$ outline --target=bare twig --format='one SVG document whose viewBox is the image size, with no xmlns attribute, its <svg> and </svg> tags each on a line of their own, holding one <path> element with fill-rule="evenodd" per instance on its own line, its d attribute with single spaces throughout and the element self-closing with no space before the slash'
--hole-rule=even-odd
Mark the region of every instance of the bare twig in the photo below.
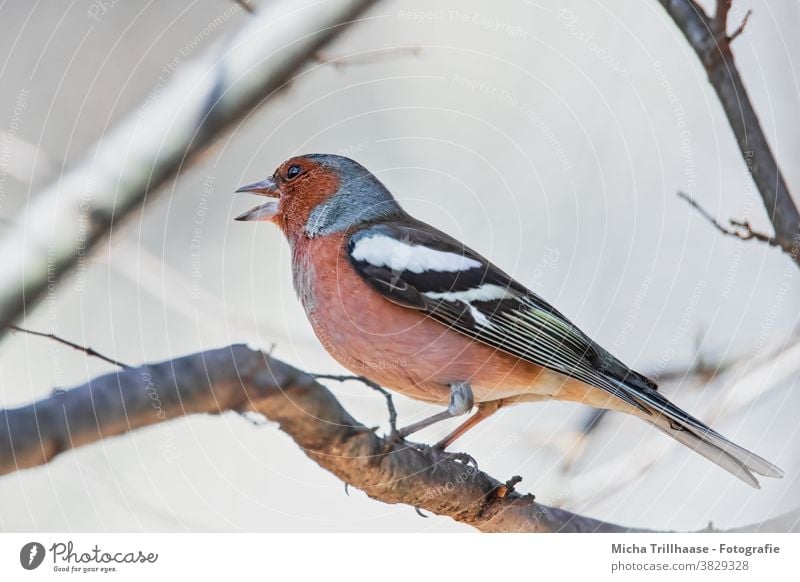
<svg viewBox="0 0 800 582">
<path fill-rule="evenodd" d="M 775 238 L 769 235 L 756 231 L 754 231 L 747 220 L 740 221 L 732 218 L 729 218 L 729 224 L 738 230 L 734 231 L 734 235 L 743 240 L 754 239 L 768 244 L 771 246 L 780 246 L 780 242 Z"/>
<path fill-rule="evenodd" d="M 388 503 L 403 503 L 457 520 L 483 531 L 548 532 L 623 532 L 643 530 L 616 525 L 537 503 L 532 495 L 515 492 L 516 476 L 505 483 L 430 447 L 383 439 L 350 416 L 329 390 L 315 381 L 313 377 L 263 353 L 239 344 L 155 364 L 122 370 L 93 379 L 85 385 L 59 392 L 30 405 L 0 412 L 0 475 L 46 463 L 63 452 L 101 439 L 190 414 L 217 414 L 225 411 L 258 412 L 278 424 L 314 462 L 375 499 Z M 787 525 L 798 530 L 797 519 Z"/>
<path fill-rule="evenodd" d="M 727 17 L 730 9 L 730 0 L 718 0 L 713 18 L 708 16 L 695 0 L 658 0 L 686 38 L 706 70 L 709 80 L 719 99 L 735 137 L 741 153 L 761 196 L 766 211 L 775 231 L 773 236 L 762 235 L 768 240 L 773 240 L 800 268 L 800 212 L 791 196 L 783 175 L 773 154 L 734 60 L 730 44 L 743 30 L 749 15 L 729 37 L 726 32 Z M 748 238 L 760 238 L 754 233 Z M 750 231 L 746 227 L 742 234 L 746 234 Z"/>
<path fill-rule="evenodd" d="M 749 240 L 754 239 L 765 243 L 771 246 L 780 246 L 780 242 L 775 237 L 753 230 L 748 220 L 743 220 L 729 219 L 730 227 L 725 227 L 689 195 L 679 191 L 678 196 L 684 199 L 693 207 L 720 232 L 725 235 L 735 237 L 744 240 Z"/>
<path fill-rule="evenodd" d="M 748 9 L 746 13 L 738 27 L 728 36 L 728 42 L 731 43 L 735 39 L 741 34 L 743 33 L 746 26 L 752 13 L 752 9 Z"/>
<path fill-rule="evenodd" d="M 31 308 L 53 282 L 81 260 L 119 221 L 152 197 L 157 188 L 182 171 L 224 132 L 292 80 L 317 51 L 344 30 L 377 0 L 330 0 L 298 6 L 294 0 L 268 1 L 232 35 L 211 46 L 205 56 L 184 63 L 163 88 L 154 89 L 143 104 L 118 126 L 104 135 L 72 170 L 60 176 L 22 208 L 14 228 L 4 229 L 0 242 L 0 328 Z"/>
<path fill-rule="evenodd" d="M 49 339 L 82 352 L 89 356 L 97 358 L 124 369 L 129 369 L 129 366 L 119 361 L 104 355 L 89 347 L 80 345 L 60 337 L 52 333 L 41 332 L 28 329 L 12 324 L 6 326 L 14 331 Z"/>
<path fill-rule="evenodd" d="M 386 401 L 389 417 L 390 430 L 393 437 L 397 432 L 397 413 L 393 401 L 391 393 L 378 384 L 365 377 L 356 375 L 344 375 L 322 374 L 311 373 L 315 379 L 327 379 L 341 382 L 352 381 L 357 381 L 362 383 L 383 395 Z"/>
</svg>

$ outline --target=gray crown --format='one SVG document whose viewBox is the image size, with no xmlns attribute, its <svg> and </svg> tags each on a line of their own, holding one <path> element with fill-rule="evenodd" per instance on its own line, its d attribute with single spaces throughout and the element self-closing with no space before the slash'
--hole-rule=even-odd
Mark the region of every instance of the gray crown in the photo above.
<svg viewBox="0 0 800 582">
<path fill-rule="evenodd" d="M 340 178 L 340 187 L 329 199 L 315 207 L 310 214 L 305 230 L 309 237 L 322 236 L 342 231 L 358 224 L 405 213 L 382 182 L 359 163 L 347 157 L 330 154 L 309 154 L 302 157 L 312 160 L 318 164 L 334 171 Z"/>
</svg>

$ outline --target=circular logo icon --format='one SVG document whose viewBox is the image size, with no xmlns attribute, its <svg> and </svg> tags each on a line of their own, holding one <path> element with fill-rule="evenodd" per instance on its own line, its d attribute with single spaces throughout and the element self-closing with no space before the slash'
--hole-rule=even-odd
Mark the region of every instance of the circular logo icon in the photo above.
<svg viewBox="0 0 800 582">
<path fill-rule="evenodd" d="M 23 546 L 20 552 L 20 562 L 23 568 L 27 570 L 33 570 L 40 566 L 45 557 L 45 548 L 41 543 L 35 542 L 29 542 Z"/>
</svg>

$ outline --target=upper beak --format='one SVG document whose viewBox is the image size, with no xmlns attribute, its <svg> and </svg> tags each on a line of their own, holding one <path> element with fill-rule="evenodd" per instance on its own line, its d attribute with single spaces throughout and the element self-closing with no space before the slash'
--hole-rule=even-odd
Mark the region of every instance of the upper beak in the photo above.
<svg viewBox="0 0 800 582">
<path fill-rule="evenodd" d="M 272 197 L 278 197 L 279 195 L 275 181 L 272 177 L 269 177 L 264 180 L 243 186 L 239 188 L 235 191 L 236 193 L 249 192 Z"/>
<path fill-rule="evenodd" d="M 250 210 L 236 217 L 235 220 L 240 221 L 262 221 L 269 220 L 278 213 L 278 201 L 268 201 L 268 202 Z M 272 177 L 268 177 L 262 181 L 246 185 L 239 188 L 235 191 L 236 193 L 247 192 L 253 193 L 274 198 L 279 198 L 279 193 L 276 183 Z"/>
</svg>

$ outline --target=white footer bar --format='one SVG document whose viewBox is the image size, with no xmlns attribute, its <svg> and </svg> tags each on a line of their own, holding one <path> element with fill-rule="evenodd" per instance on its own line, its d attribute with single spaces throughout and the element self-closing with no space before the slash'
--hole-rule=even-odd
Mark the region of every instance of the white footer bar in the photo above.
<svg viewBox="0 0 800 582">
<path fill-rule="evenodd" d="M 232 580 L 318 580 L 322 582 L 446 580 L 544 580 L 564 579 L 603 580 L 708 580 L 714 579 L 783 581 L 800 579 L 800 534 L 600 534 L 566 535 L 518 534 L 510 535 L 446 534 L 46 534 L 0 534 L 0 580 L 97 580 L 122 581 L 200 579 L 224 576 Z"/>
</svg>

